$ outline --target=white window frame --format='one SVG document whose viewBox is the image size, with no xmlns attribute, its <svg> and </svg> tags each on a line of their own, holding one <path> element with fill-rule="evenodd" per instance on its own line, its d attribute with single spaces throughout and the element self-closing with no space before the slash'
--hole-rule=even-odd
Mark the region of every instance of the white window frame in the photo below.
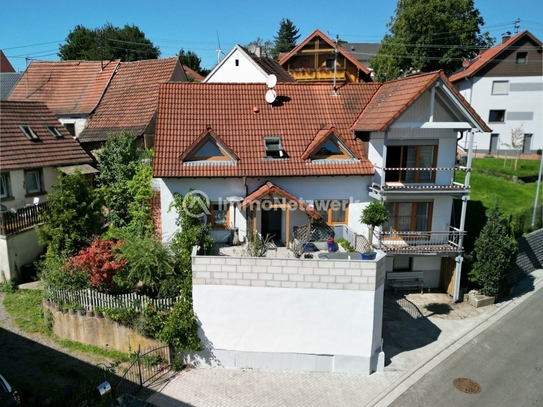
<svg viewBox="0 0 543 407">
<path fill-rule="evenodd" d="M 7 199 L 11 197 L 10 192 L 10 178 L 9 173 L 1 173 L 0 176 L 1 189 L 0 190 L 0 198 L 3 199 Z M 4 192 L 3 194 L 2 192 L 2 188 Z"/>
<path fill-rule="evenodd" d="M 509 81 L 493 81 L 492 84 L 492 95 L 508 95 L 509 91 Z"/>
<path fill-rule="evenodd" d="M 41 170 L 37 169 L 35 170 L 26 170 L 25 173 L 25 183 L 26 193 L 30 195 L 31 194 L 39 194 L 43 192 Z M 29 188 L 28 177 L 30 174 L 34 174 L 34 181 L 36 182 L 37 188 L 37 189 L 30 190 Z"/>
</svg>

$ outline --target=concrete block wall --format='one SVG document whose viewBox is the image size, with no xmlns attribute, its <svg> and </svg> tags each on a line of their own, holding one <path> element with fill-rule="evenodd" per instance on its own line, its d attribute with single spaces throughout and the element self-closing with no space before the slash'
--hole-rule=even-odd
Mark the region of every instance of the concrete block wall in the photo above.
<svg viewBox="0 0 543 407">
<path fill-rule="evenodd" d="M 349 290 L 374 291 L 385 283 L 386 271 L 386 263 L 378 261 L 385 255 L 380 252 L 375 261 L 365 261 L 359 260 L 355 252 L 352 260 L 298 259 L 276 259 L 264 258 L 209 256 L 194 256 L 192 260 L 193 285 L 226 285 L 264 287 L 311 289 Z"/>
<path fill-rule="evenodd" d="M 517 283 L 534 270 L 543 268 L 543 229 L 540 229 L 518 239 L 517 240 L 519 251 L 516 263 L 508 278 L 508 284 L 513 285 Z"/>
</svg>

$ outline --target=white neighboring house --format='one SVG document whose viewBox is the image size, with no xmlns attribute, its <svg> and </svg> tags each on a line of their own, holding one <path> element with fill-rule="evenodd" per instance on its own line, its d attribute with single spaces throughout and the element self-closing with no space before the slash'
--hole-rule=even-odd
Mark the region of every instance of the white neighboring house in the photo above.
<svg viewBox="0 0 543 407">
<path fill-rule="evenodd" d="M 205 78 L 202 82 L 207 83 L 265 83 L 270 74 L 274 74 L 277 78 L 277 82 L 294 82 L 294 80 L 277 62 L 262 55 L 260 47 L 253 47 L 249 49 L 236 44 L 232 50 L 225 56 Z"/>
<path fill-rule="evenodd" d="M 2 157 L 0 164 L 0 270 L 5 271 L 7 279 L 21 280 L 22 265 L 30 263 L 37 259 L 44 249 L 38 242 L 36 228 L 40 223 L 39 211 L 47 210 L 46 194 L 57 182 L 57 174 L 59 170 L 69 174 L 77 167 L 92 180 L 93 173 L 97 171 L 90 166 L 92 160 L 56 118 L 43 102 L 34 102 L 0 101 L 0 144 L 2 148 Z"/>
<path fill-rule="evenodd" d="M 227 366 L 283 369 L 324 370 L 366 374 L 377 369 L 381 358 L 380 337 L 386 272 L 422 271 L 427 285 L 438 287 L 441 275 L 455 268 L 454 295 L 458 301 L 462 258 L 463 216 L 458 229 L 450 226 L 453 196 L 468 200 L 469 184 L 454 184 L 456 142 L 462 136 L 471 138 L 472 132 L 490 130 L 440 71 L 384 83 L 347 83 L 335 93 L 329 84 L 301 84 L 277 83 L 275 102 L 266 103 L 262 84 L 222 84 L 166 83 L 160 89 L 154 174 L 160 185 L 163 239 L 169 239 L 176 230 L 176 214 L 168 210 L 175 194 L 187 195 L 192 187 L 210 200 L 210 207 L 202 209 L 203 217 L 211 224 L 214 239 L 227 243 L 236 229 L 242 241 L 250 233 L 273 236 L 277 244 L 288 246 L 295 239 L 314 239 L 313 231 L 319 232 L 319 238 L 344 237 L 360 251 L 359 237 L 368 233 L 359 220 L 362 211 L 374 198 L 384 202 L 392 214 L 388 224 L 377 232 L 373 245 L 381 249 L 371 271 L 355 252 L 352 258 L 335 261 L 312 259 L 269 259 L 217 256 L 193 256 L 193 291 L 195 311 L 201 323 L 201 338 L 214 359 L 212 363 Z M 318 324 L 310 310 L 323 313 L 323 326 L 336 326 L 332 336 L 311 335 Z M 316 307 L 324 302 L 333 302 L 336 307 Z M 269 321 L 269 325 L 254 325 L 259 320 Z M 271 339 L 294 338 L 292 342 Z M 363 339 L 353 331 L 366 333 Z M 336 347 L 338 337 L 343 343 Z"/>
<path fill-rule="evenodd" d="M 543 147 L 543 58 L 541 41 L 528 31 L 524 31 L 511 37 L 504 37 L 502 43 L 485 51 L 471 61 L 464 61 L 465 68 L 454 74 L 449 78 L 468 102 L 488 123 L 493 131 L 479 134 L 475 137 L 475 152 L 489 154 L 502 154 L 507 152 L 512 155 L 511 148 L 503 144 L 511 144 L 511 131 L 520 127 L 524 134 L 524 145 L 521 152 L 525 154 L 534 154 Z M 464 147 L 465 140 L 459 144 Z"/>
</svg>

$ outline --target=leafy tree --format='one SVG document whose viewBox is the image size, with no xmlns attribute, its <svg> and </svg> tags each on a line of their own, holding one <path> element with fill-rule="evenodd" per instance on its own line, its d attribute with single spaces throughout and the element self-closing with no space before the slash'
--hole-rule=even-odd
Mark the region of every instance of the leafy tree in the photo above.
<svg viewBox="0 0 543 407">
<path fill-rule="evenodd" d="M 90 285 L 100 291 L 107 292 L 115 288 L 114 276 L 125 266 L 126 262 L 124 258 L 115 255 L 121 243 L 96 237 L 90 246 L 79 251 L 78 254 L 68 259 L 67 263 L 62 268 L 69 270 L 71 275 L 82 273 L 89 275 L 90 279 Z"/>
<path fill-rule="evenodd" d="M 150 40 L 146 38 L 144 33 L 136 26 L 127 24 L 123 28 L 115 27 L 111 23 L 107 23 L 101 28 L 90 29 L 78 24 L 68 35 L 66 39 L 66 44 L 59 46 L 58 56 L 63 60 L 107 60 L 120 59 L 127 62 L 140 60 L 155 59 L 160 56 L 160 50 Z"/>
<path fill-rule="evenodd" d="M 252 41 L 245 46 L 247 48 L 252 45 L 255 45 L 256 47 L 260 47 L 261 57 L 271 57 L 271 52 L 273 48 L 274 44 L 271 40 L 265 40 L 257 36 L 257 40 Z"/>
<path fill-rule="evenodd" d="M 522 126 L 511 130 L 511 143 L 502 142 L 501 144 L 515 151 L 515 155 L 514 168 L 515 172 L 517 169 L 518 159 L 519 159 L 523 149 L 525 140 L 524 133 Z M 505 168 L 507 157 L 507 152 L 504 156 L 504 168 Z"/>
<path fill-rule="evenodd" d="M 291 20 L 283 18 L 280 23 L 280 26 L 278 31 L 277 36 L 274 36 L 274 45 L 271 51 L 271 56 L 274 60 L 278 60 L 279 54 L 290 51 L 296 47 L 296 43 L 300 36 L 299 31 Z"/>
<path fill-rule="evenodd" d="M 197 56 L 197 54 L 190 50 L 186 51 L 182 48 L 178 55 L 180 63 L 187 66 L 201 75 L 204 76 L 208 75 L 211 70 L 201 67 L 201 58 Z"/>
<path fill-rule="evenodd" d="M 389 213 L 384 204 L 381 202 L 374 200 L 367 205 L 362 212 L 360 219 L 360 222 L 367 225 L 369 230 L 368 236 L 368 240 L 370 244 L 372 244 L 374 229 L 388 221 Z"/>
<path fill-rule="evenodd" d="M 98 191 L 90 187 L 89 182 L 81 172 L 77 171 L 72 175 L 66 176 L 62 174 L 58 174 L 58 185 L 52 186 L 48 196 L 48 210 L 43 213 L 44 226 L 37 229 L 41 243 L 48 246 L 48 251 L 60 255 L 69 256 L 90 243 L 92 236 L 97 235 L 101 232 L 103 223 L 102 216 L 102 210 L 103 202 Z"/>
<path fill-rule="evenodd" d="M 478 10 L 474 6 L 474 0 L 398 0 L 395 15 L 387 25 L 390 33 L 386 34 L 381 43 L 381 47 L 376 56 L 370 59 L 370 66 L 375 72 L 377 81 L 383 81 L 395 79 L 412 68 L 416 70 L 427 72 L 442 69 L 449 74 L 460 68 L 463 59 L 472 58 L 477 54 L 479 49 L 490 47 L 494 41 L 487 32 L 481 34 L 481 28 L 485 23 Z"/>
<path fill-rule="evenodd" d="M 490 296 L 498 294 L 501 292 L 505 284 L 506 278 L 516 261 L 518 250 L 517 243 L 511 233 L 503 214 L 498 206 L 496 198 L 491 207 L 487 212 L 487 222 L 475 242 L 474 249 L 472 253 L 473 263 L 473 268 L 469 275 L 470 279 L 477 282 L 482 287 L 481 292 L 486 295 Z"/>
<path fill-rule="evenodd" d="M 133 179 L 136 174 L 141 155 L 136 145 L 135 139 L 132 133 L 124 131 L 114 133 L 110 133 L 106 143 L 97 157 L 100 171 L 97 178 L 103 192 L 106 205 L 109 211 L 109 216 L 110 224 L 116 228 L 121 228 L 129 225 L 132 219 L 129 211 L 130 203 L 134 201 L 135 189 L 130 187 L 129 182 Z"/>
</svg>

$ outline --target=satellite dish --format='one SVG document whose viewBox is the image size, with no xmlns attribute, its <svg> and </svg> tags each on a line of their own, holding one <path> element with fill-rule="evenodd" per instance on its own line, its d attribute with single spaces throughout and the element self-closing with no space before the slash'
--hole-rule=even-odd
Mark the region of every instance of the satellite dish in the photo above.
<svg viewBox="0 0 543 407">
<path fill-rule="evenodd" d="M 266 84 L 269 89 L 271 89 L 275 86 L 277 82 L 277 77 L 273 74 L 271 74 L 267 77 Z"/>
<path fill-rule="evenodd" d="M 269 89 L 266 93 L 265 98 L 266 102 L 270 104 L 274 102 L 276 99 L 276 93 L 273 89 Z"/>
<path fill-rule="evenodd" d="M 250 54 L 255 54 L 257 47 L 255 44 L 251 44 L 248 46 L 248 50 Z"/>
</svg>

